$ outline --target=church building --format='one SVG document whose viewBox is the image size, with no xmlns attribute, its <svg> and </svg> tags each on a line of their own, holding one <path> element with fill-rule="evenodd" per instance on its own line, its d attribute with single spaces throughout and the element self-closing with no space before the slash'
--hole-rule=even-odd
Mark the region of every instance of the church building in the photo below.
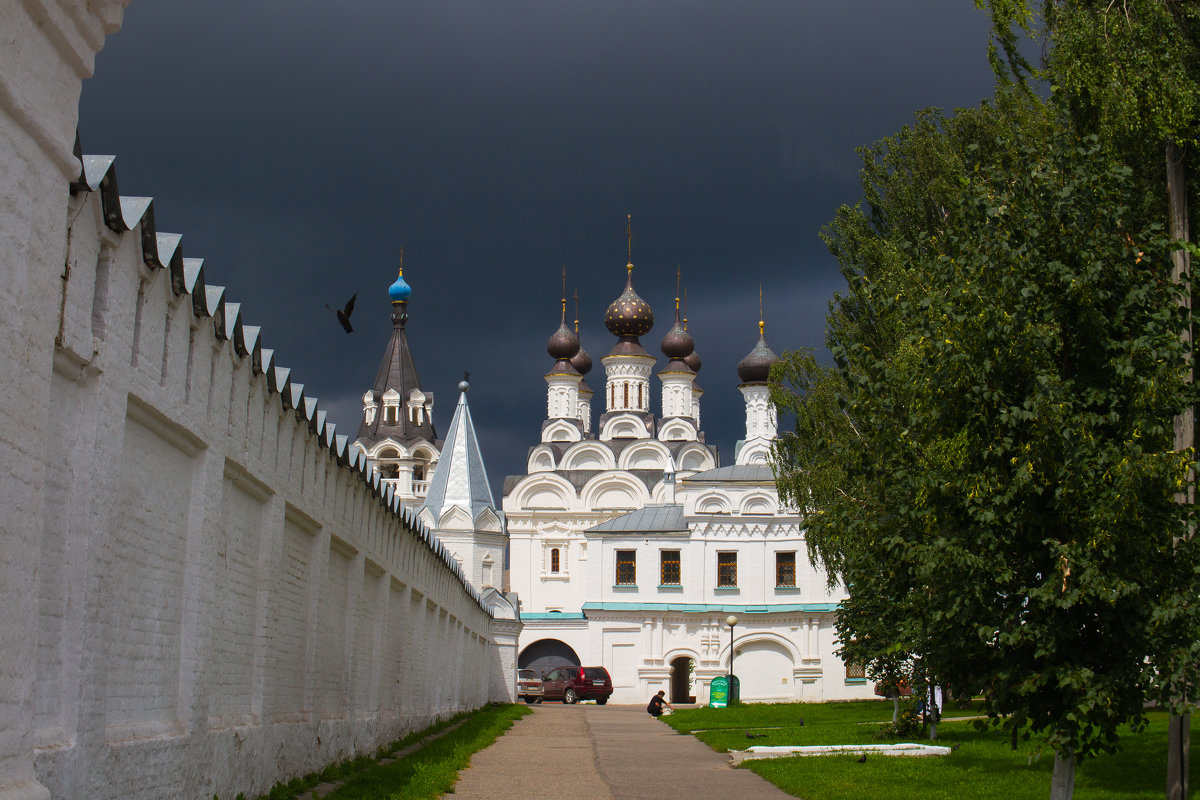
<svg viewBox="0 0 1200 800">
<path fill-rule="evenodd" d="M 505 478 L 502 511 L 494 502 L 469 409 L 465 379 L 445 441 L 438 437 L 432 417 L 434 395 L 421 387 L 406 335 L 411 288 L 401 274 L 389 289 L 393 331 L 373 386 L 364 394 L 361 425 L 355 445 L 416 516 L 460 562 L 467 579 L 512 612 L 519 666 L 545 671 L 564 664 L 606 667 L 613 679 L 615 703 L 638 703 L 663 688 L 673 702 L 707 702 L 711 680 L 733 668 L 746 701 L 848 699 L 872 696 L 864 675 L 835 656 L 835 614 L 844 592 L 827 588 L 826 576 L 808 562 L 802 515 L 780 503 L 768 457 L 778 426 L 766 381 L 777 357 L 767 344 L 764 323 L 759 320 L 757 341 L 729 377 L 744 398 L 746 438 L 736 443 L 732 465 L 722 465 L 716 445 L 706 442 L 700 419 L 699 357 L 676 298 L 673 323 L 659 343 L 666 360 L 662 366 L 641 344 L 654 325 L 654 311 L 633 289 L 633 261 L 629 261 L 624 292 L 607 307 L 604 324 L 616 341 L 601 361 L 604 374 L 600 414 L 593 426 L 593 391 L 585 381 L 593 365 L 562 305 L 560 324 L 548 341 L 547 410 L 539 441 L 528 452 L 525 474 Z M 656 395 L 661 413 L 651 410 Z"/>
<path fill-rule="evenodd" d="M 651 307 L 634 291 L 631 259 L 624 291 L 607 309 L 604 325 L 616 340 L 604 358 L 603 410 L 593 431 L 590 389 L 585 381 L 593 362 L 567 321 L 564 298 L 561 324 L 546 346 L 554 362 L 547 374 L 547 413 L 539 442 L 529 450 L 526 473 L 505 479 L 503 505 L 508 527 L 511 589 L 522 601 L 518 665 L 544 671 L 564 663 L 607 667 L 614 684 L 613 703 L 641 702 L 662 688 L 673 702 L 707 702 L 710 681 L 731 669 L 739 676 L 742 699 L 763 701 L 848 699 L 872 696 L 863 673 L 836 657 L 835 613 L 844 592 L 827 588 L 826 576 L 808 563 L 802 515 L 780 503 L 767 457 L 778 426 L 766 383 L 774 360 L 760 320 L 757 343 L 735 369 L 745 404 L 746 437 L 736 445 L 732 465 L 722 466 L 716 446 L 706 443 L 700 422 L 699 358 L 676 299 L 674 321 L 659 345 L 667 361 L 660 369 L 641 343 L 655 323 Z M 660 416 L 651 411 L 654 374 L 659 380 Z"/>
</svg>

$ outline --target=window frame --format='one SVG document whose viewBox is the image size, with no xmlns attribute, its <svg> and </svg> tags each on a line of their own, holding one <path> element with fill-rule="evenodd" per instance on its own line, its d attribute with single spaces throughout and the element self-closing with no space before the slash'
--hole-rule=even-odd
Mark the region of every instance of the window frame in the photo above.
<svg viewBox="0 0 1200 800">
<path fill-rule="evenodd" d="M 665 587 L 681 587 L 682 567 L 682 557 L 681 550 L 677 549 L 660 549 L 660 586 Z M 667 569 L 670 564 L 667 560 L 668 553 L 674 556 L 673 566 L 675 581 L 668 580 Z"/>
<path fill-rule="evenodd" d="M 737 551 L 717 551 L 716 574 L 716 583 L 715 585 L 717 589 L 734 589 L 738 588 L 737 579 L 737 569 L 738 555 Z M 732 581 L 727 581 L 723 575 L 723 568 L 727 570 L 732 569 Z"/>
<path fill-rule="evenodd" d="M 792 589 L 797 588 L 796 575 L 796 551 L 776 551 L 775 578 L 776 588 L 785 589 Z M 781 579 L 781 568 L 786 566 L 790 568 L 790 582 L 786 582 Z M 788 564 L 784 557 L 790 557 L 790 564 Z"/>
<path fill-rule="evenodd" d="M 628 550 L 615 550 L 614 586 L 623 588 L 636 587 L 636 549 Z M 623 568 L 629 572 L 623 576 Z"/>
</svg>

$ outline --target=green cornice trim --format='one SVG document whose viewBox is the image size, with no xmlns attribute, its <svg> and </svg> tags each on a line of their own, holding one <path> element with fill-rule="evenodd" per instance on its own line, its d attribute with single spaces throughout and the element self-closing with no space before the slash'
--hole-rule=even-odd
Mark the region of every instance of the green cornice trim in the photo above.
<svg viewBox="0 0 1200 800">
<path fill-rule="evenodd" d="M 582 610 L 585 614 L 590 611 L 663 611 L 670 612 L 763 614 L 797 612 L 811 613 L 834 612 L 838 607 L 838 603 L 815 603 L 756 605 L 716 604 L 612 602 L 592 602 L 583 604 Z"/>
</svg>

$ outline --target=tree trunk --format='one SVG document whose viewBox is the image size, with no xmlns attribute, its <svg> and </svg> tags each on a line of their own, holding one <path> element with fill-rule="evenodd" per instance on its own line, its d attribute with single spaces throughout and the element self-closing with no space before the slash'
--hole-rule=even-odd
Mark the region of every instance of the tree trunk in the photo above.
<svg viewBox="0 0 1200 800">
<path fill-rule="evenodd" d="M 1050 800 L 1071 800 L 1073 793 L 1076 763 L 1073 753 L 1056 753 L 1052 778 Z"/>
<path fill-rule="evenodd" d="M 930 726 L 930 740 L 937 740 L 937 733 L 938 723 L 940 716 L 940 710 L 936 702 L 937 694 L 937 687 L 934 685 L 930 685 L 929 690 L 928 702 Z"/>
<path fill-rule="evenodd" d="M 1190 715 L 1172 715 L 1169 722 L 1166 794 L 1167 800 L 1187 800 L 1190 740 Z M 1190 241 L 1189 232 L 1184 157 L 1180 148 L 1174 142 L 1168 141 L 1166 147 L 1167 186 L 1169 203 L 1169 236 L 1175 241 Z M 1181 451 L 1194 445 L 1194 409 L 1190 409 L 1174 419 L 1175 449 Z M 1189 285 L 1190 254 L 1182 249 L 1172 253 L 1172 281 Z M 1195 500 L 1190 489 L 1179 497 L 1179 502 L 1191 504 Z M 1190 320 L 1181 334 L 1185 342 L 1190 343 L 1192 339 Z M 1187 308 L 1191 307 L 1190 288 L 1182 301 Z M 1189 380 L 1195 376 L 1193 367 L 1189 372 Z M 1185 531 L 1180 535 L 1191 535 Z"/>
<path fill-rule="evenodd" d="M 895 724 L 898 722 L 899 698 L 899 693 L 892 695 L 893 703 L 893 712 L 892 723 Z"/>
<path fill-rule="evenodd" d="M 1190 714 L 1177 715 L 1172 714 L 1169 719 L 1169 733 L 1167 763 L 1167 800 L 1188 800 L 1188 779 L 1190 740 Z"/>
</svg>

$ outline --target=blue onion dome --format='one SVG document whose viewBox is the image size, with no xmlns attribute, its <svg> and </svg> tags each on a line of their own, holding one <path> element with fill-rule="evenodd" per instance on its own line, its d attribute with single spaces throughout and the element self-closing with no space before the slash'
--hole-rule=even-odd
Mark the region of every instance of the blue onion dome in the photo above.
<svg viewBox="0 0 1200 800">
<path fill-rule="evenodd" d="M 395 282 L 389 287 L 388 294 L 393 302 L 406 302 L 411 295 L 412 289 L 405 280 L 401 268 L 399 275 Z"/>
<path fill-rule="evenodd" d="M 627 282 L 624 293 L 609 305 L 605 315 L 605 325 L 613 335 L 621 337 L 640 337 L 649 332 L 653 326 L 654 320 L 652 309 L 632 288 L 632 272 L 633 266 L 630 262 L 627 266 Z"/>
<path fill-rule="evenodd" d="M 760 336 L 756 345 L 752 350 L 737 366 L 737 372 L 740 379 L 743 383 L 767 383 L 772 365 L 778 360 L 778 356 L 770 349 L 765 340 L 765 324 L 760 321 Z"/>
</svg>

